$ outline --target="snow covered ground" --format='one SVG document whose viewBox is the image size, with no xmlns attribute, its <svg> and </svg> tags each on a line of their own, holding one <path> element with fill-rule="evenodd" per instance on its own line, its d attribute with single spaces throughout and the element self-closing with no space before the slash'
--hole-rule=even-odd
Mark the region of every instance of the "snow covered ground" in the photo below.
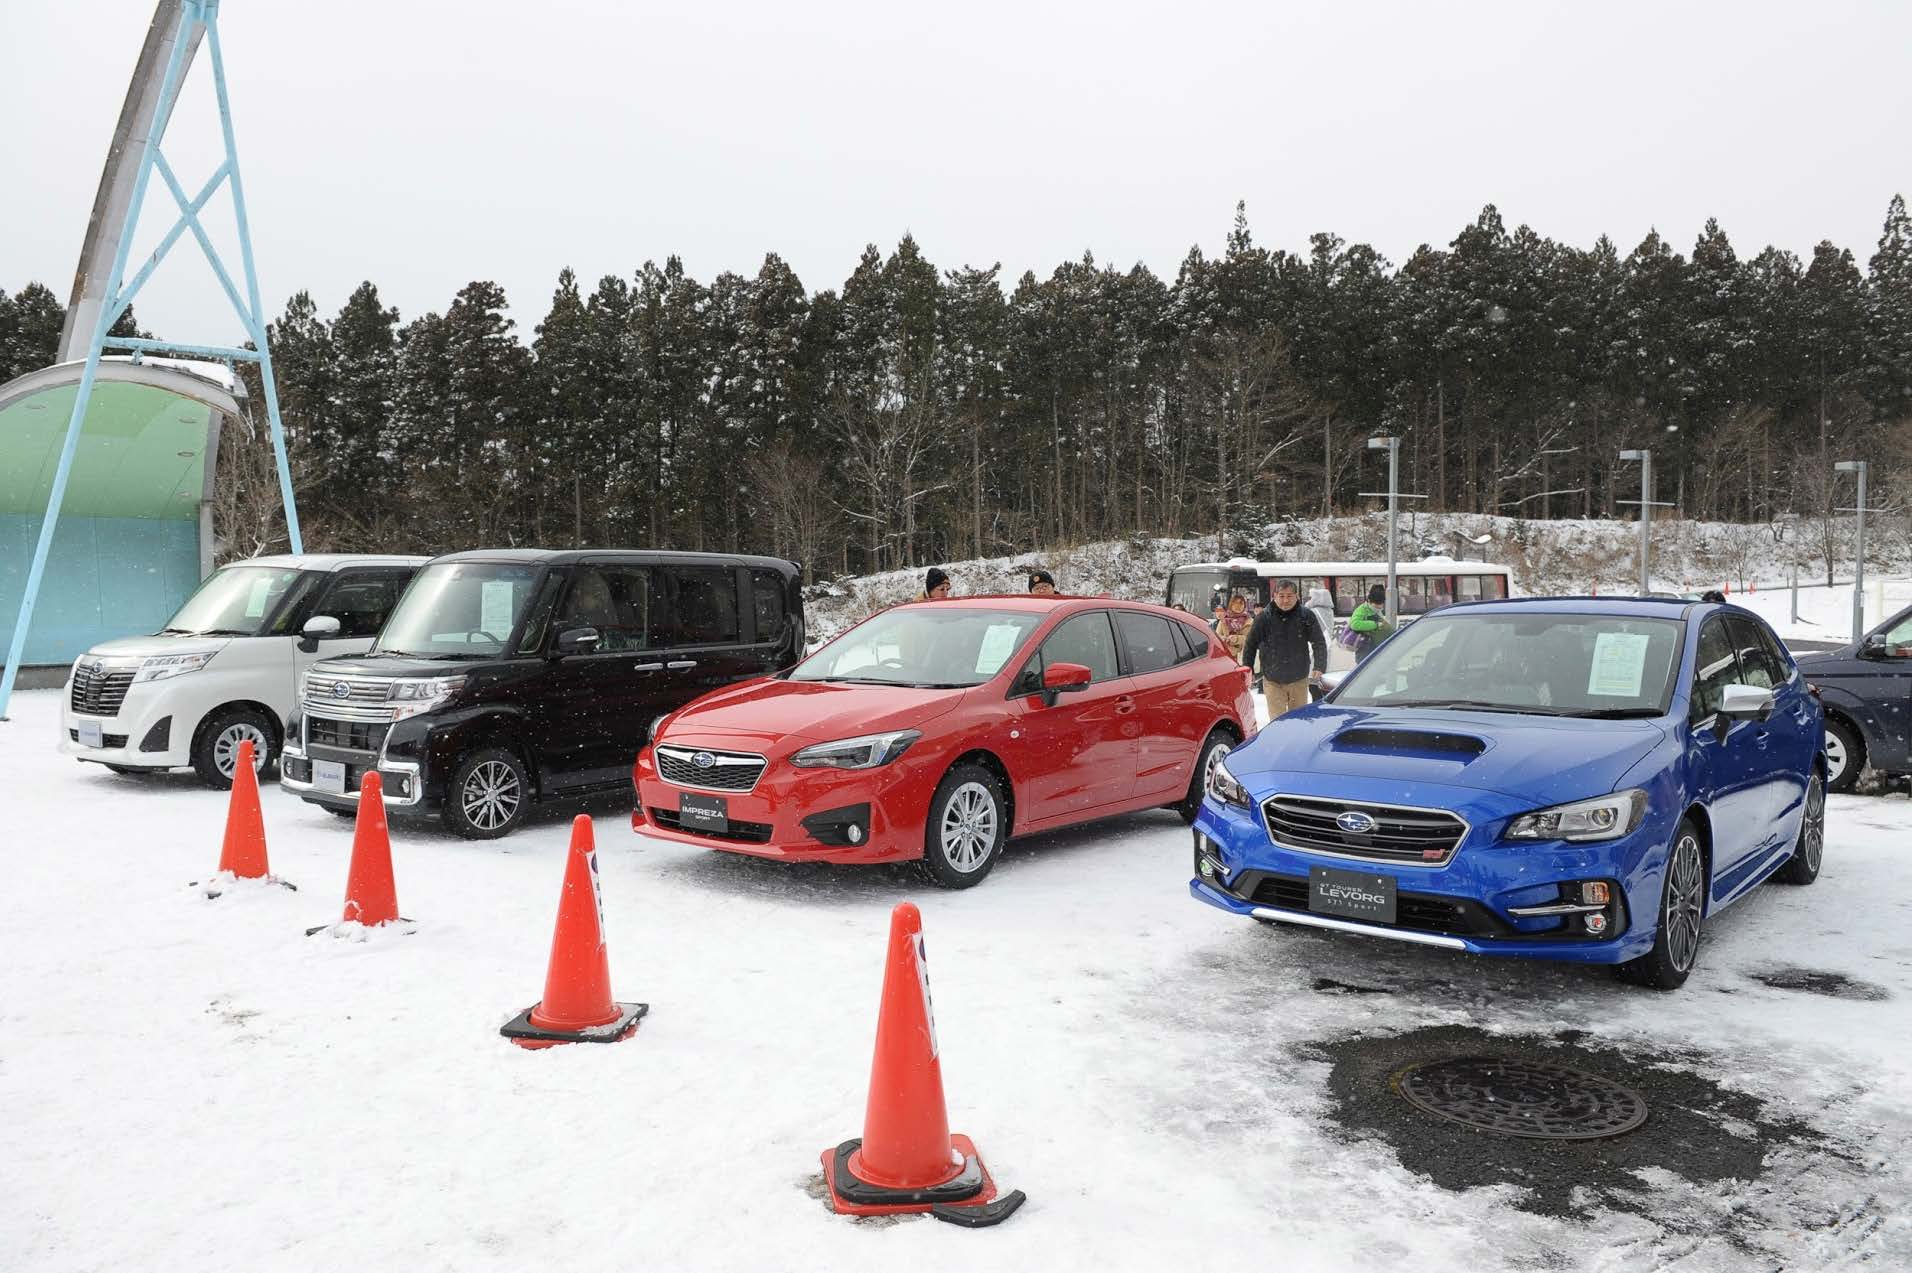
<svg viewBox="0 0 1912 1273">
<path fill-rule="evenodd" d="M 499 1039 L 497 1027 L 540 995 L 568 828 L 561 814 L 497 844 L 472 844 L 405 827 L 394 838 L 399 899 L 417 929 L 353 940 L 302 932 L 338 916 L 351 827 L 270 787 L 263 793 L 273 868 L 299 891 L 246 886 L 213 901 L 189 887 L 216 863 L 226 798 L 179 779 L 126 779 L 55 755 L 56 693 L 26 692 L 0 733 L 10 898 L 0 914 L 7 992 L 0 996 L 0 1264 L 10 1270 L 831 1269 L 1578 1269 L 1908 1268 L 1912 1254 L 1912 804 L 1902 797 L 1833 799 L 1825 875 L 1811 889 L 1769 887 L 1720 918 L 1692 983 L 1673 996 L 1622 988 L 1597 969 L 1502 962 L 1238 923 L 1187 898 L 1188 834 L 1171 814 L 1142 815 L 1021 844 L 977 890 L 940 894 L 890 871 L 785 868 L 635 837 L 616 800 L 596 808 L 615 991 L 653 1007 L 630 1042 L 525 1053 Z M 1627 1169 L 1631 1194 L 1576 1192 L 1574 1208 L 1537 1209 L 1513 1182 L 1452 1189 L 1411 1168 L 1419 1125 L 1376 1083 L 1365 1095 L 1401 1127 L 1395 1140 L 1348 1122 L 1332 1049 L 1419 1031 L 1616 1047 L 1641 1059 L 1640 1082 L 1716 1083 L 1736 1113 L 1710 1120 L 1756 1164 L 1748 1178 L 1703 1180 L 1662 1165 Z M 1031 1199 L 1003 1228 L 971 1232 L 923 1219 L 859 1223 L 832 1215 L 816 1195 L 819 1152 L 860 1132 L 888 908 L 907 897 L 923 906 L 952 1126 L 974 1137 L 998 1181 Z M 1472 1168 L 1512 1159 L 1511 1143 L 1466 1134 Z M 1637 1139 L 1678 1121 L 1660 1109 Z"/>
</svg>

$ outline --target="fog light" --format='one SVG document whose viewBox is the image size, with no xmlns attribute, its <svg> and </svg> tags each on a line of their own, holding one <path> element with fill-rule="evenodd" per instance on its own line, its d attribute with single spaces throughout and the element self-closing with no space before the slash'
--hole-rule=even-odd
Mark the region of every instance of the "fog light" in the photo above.
<svg viewBox="0 0 1912 1273">
<path fill-rule="evenodd" d="M 862 828 L 852 822 L 845 830 L 846 837 L 851 844 L 859 843 L 863 837 Z"/>
<path fill-rule="evenodd" d="M 1604 914 L 1596 913 L 1584 916 L 1584 926 L 1589 934 L 1598 935 L 1604 933 L 1608 925 L 1608 920 Z"/>
<path fill-rule="evenodd" d="M 1609 885 L 1604 881 L 1591 881 L 1583 883 L 1580 887 L 1580 899 L 1583 904 L 1603 906 L 1608 905 L 1611 899 Z"/>
</svg>

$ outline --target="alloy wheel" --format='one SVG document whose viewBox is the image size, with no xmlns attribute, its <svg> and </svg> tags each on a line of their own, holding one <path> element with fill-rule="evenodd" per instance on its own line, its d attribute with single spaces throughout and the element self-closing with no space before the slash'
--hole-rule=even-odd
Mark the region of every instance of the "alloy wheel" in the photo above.
<svg viewBox="0 0 1912 1273">
<path fill-rule="evenodd" d="M 1681 973 L 1691 970 L 1699 945 L 1703 911 L 1704 875 L 1700 850 L 1696 838 L 1686 833 L 1677 842 L 1669 859 L 1663 922 L 1665 926 L 1667 955 L 1673 967 Z"/>
<path fill-rule="evenodd" d="M 467 820 L 480 830 L 493 831 L 507 824 L 515 814 L 521 802 L 521 791 L 518 777 L 511 766 L 501 761 L 491 760 L 474 767 L 467 776 L 461 794 L 462 810 Z"/>
<path fill-rule="evenodd" d="M 240 743 L 249 740 L 253 745 L 254 773 L 263 771 L 266 762 L 269 740 L 264 732 L 251 723 L 242 721 L 230 725 L 218 735 L 214 743 L 214 761 L 221 774 L 228 779 L 234 777 Z"/>
<path fill-rule="evenodd" d="M 1209 751 L 1202 776 L 1202 791 L 1207 792 L 1215 770 L 1232 750 L 1231 746 L 1225 741 L 1218 741 L 1216 745 Z"/>
<path fill-rule="evenodd" d="M 998 817 L 996 802 L 989 790 L 980 783 L 966 781 L 953 792 L 945 806 L 940 829 L 940 839 L 944 857 L 952 869 L 965 874 L 975 871 L 985 863 L 996 840 Z"/>
<path fill-rule="evenodd" d="M 1836 783 L 1842 776 L 1849 761 L 1847 750 L 1842 739 L 1829 729 L 1824 737 L 1824 754 L 1827 761 L 1828 781 Z"/>
<path fill-rule="evenodd" d="M 1809 872 L 1816 874 L 1822 862 L 1825 836 L 1825 793 L 1821 780 L 1816 775 L 1812 778 L 1807 794 L 1803 831 L 1803 857 Z"/>
</svg>

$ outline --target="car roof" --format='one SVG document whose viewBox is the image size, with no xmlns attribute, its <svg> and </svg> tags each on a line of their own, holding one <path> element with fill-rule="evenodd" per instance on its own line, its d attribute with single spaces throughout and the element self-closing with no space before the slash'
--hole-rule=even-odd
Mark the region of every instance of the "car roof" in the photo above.
<svg viewBox="0 0 1912 1273">
<path fill-rule="evenodd" d="M 1201 626 L 1201 620 L 1196 616 L 1155 603 L 1098 596 L 1084 596 L 1061 594 L 1046 596 L 1021 593 L 971 594 L 934 601 L 920 598 L 901 604 L 913 606 L 953 608 L 984 608 L 998 610 L 1021 610 L 1036 613 L 1049 613 L 1063 609 L 1121 608 L 1153 613 L 1182 619 Z"/>
<path fill-rule="evenodd" d="M 561 565 L 589 562 L 627 562 L 637 564 L 690 564 L 764 567 L 793 572 L 799 569 L 795 563 L 785 559 L 745 554 L 714 553 L 653 549 L 590 548 L 580 549 L 493 548 L 458 551 L 431 558 L 431 562 L 483 562 Z"/>
<path fill-rule="evenodd" d="M 1681 619 L 1693 614 L 1725 609 L 1748 615 L 1753 613 L 1737 607 L 1724 607 L 1714 604 L 1693 602 L 1682 599 L 1644 597 L 1629 595 L 1514 598 L 1461 603 L 1430 613 L 1443 613 L 1449 610 L 1471 613 L 1543 613 Z"/>
<path fill-rule="evenodd" d="M 421 555 L 375 554 L 275 554 L 228 562 L 225 566 L 259 566 L 331 572 L 354 566 L 420 566 L 429 559 Z"/>
</svg>

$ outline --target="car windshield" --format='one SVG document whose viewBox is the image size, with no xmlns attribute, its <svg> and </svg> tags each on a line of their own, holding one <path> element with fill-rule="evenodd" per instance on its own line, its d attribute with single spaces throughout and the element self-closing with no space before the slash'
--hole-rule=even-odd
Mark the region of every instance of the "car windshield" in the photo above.
<svg viewBox="0 0 1912 1273">
<path fill-rule="evenodd" d="M 533 594 L 540 574 L 540 567 L 497 563 L 436 563 L 422 569 L 394 609 L 375 646 L 374 653 L 453 660 L 492 657 L 503 653 Z"/>
<path fill-rule="evenodd" d="M 1350 674 L 1334 700 L 1337 705 L 1447 708 L 1598 717 L 1657 716 L 1664 713 L 1672 696 L 1684 625 L 1674 620 L 1599 615 L 1528 612 L 1429 616 L 1408 627 Z"/>
<path fill-rule="evenodd" d="M 282 605 L 288 593 L 306 586 L 300 582 L 308 573 L 296 568 L 236 565 L 227 567 L 210 575 L 165 626 L 162 633 L 204 635 L 257 636 L 270 634 L 279 620 L 291 611 Z"/>
<path fill-rule="evenodd" d="M 1045 616 L 1038 613 L 920 605 L 897 608 L 877 615 L 828 644 L 793 669 L 788 676 L 791 680 L 911 686 L 923 688 L 957 688 L 979 685 L 993 678 L 1010 662 Z"/>
</svg>

